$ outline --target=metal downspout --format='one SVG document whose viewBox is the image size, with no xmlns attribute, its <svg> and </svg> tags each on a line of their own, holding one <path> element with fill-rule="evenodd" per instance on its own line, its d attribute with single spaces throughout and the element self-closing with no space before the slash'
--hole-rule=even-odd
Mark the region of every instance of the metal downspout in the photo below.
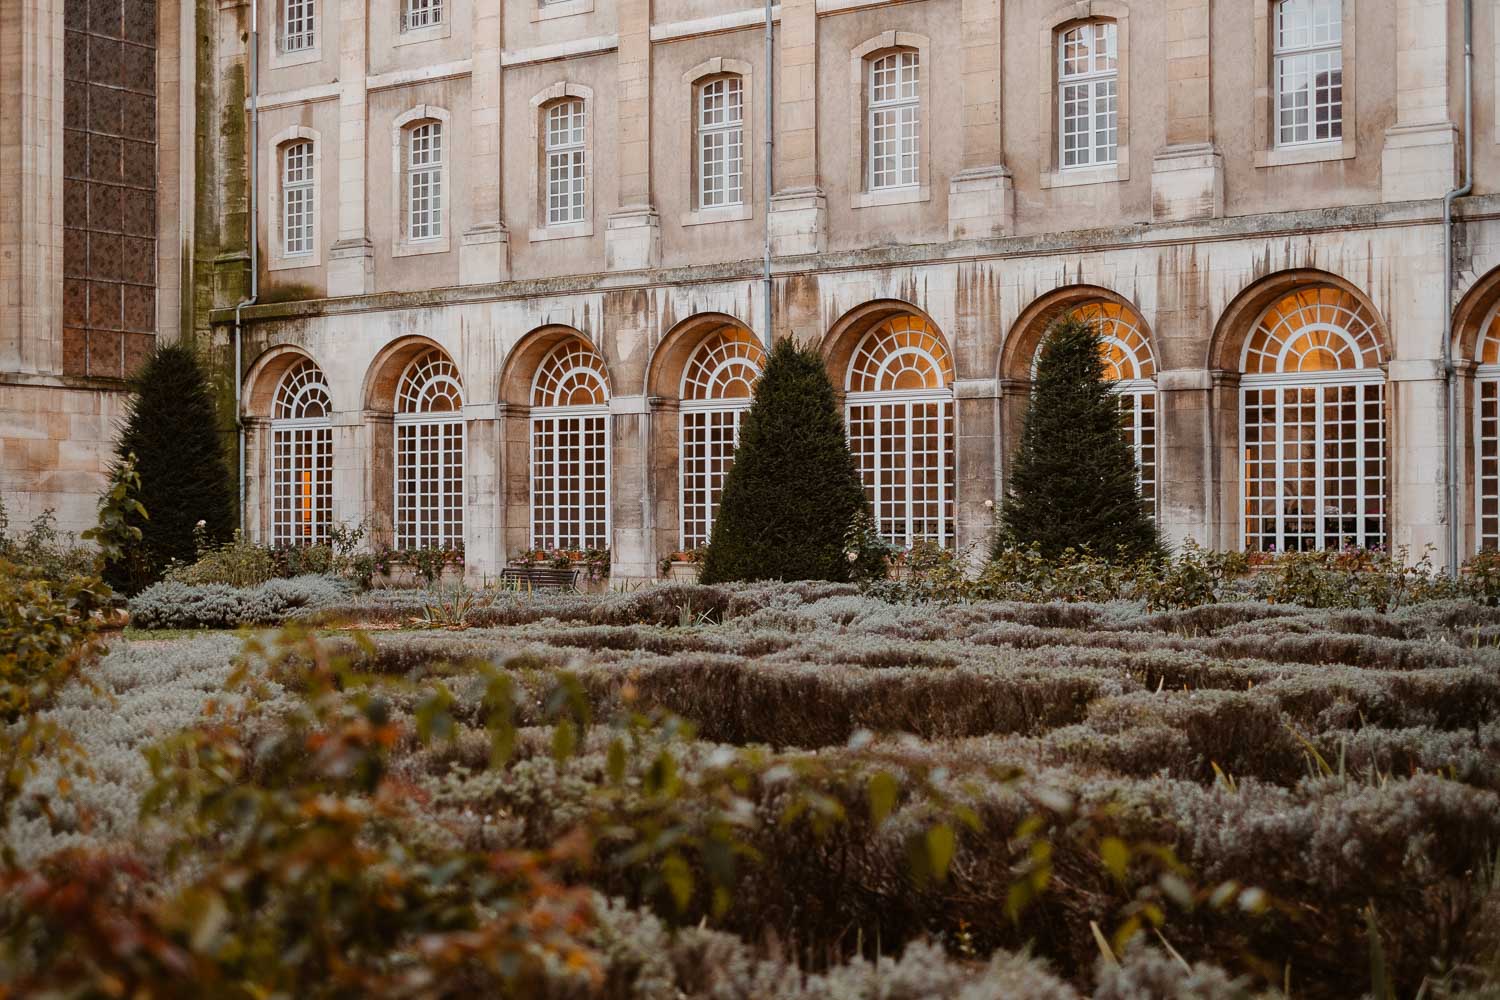
<svg viewBox="0 0 1500 1000">
<path fill-rule="evenodd" d="M 1461 559 L 1460 504 L 1460 476 L 1458 472 L 1458 407 L 1456 370 L 1453 358 L 1453 290 L 1455 270 L 1453 239 L 1453 209 L 1456 199 L 1466 196 L 1473 190 L 1473 112 L 1472 89 L 1473 63 L 1473 0 L 1464 0 L 1464 125 L 1463 129 L 1464 159 L 1462 185 L 1445 194 L 1443 203 L 1444 293 L 1444 315 L 1442 353 L 1445 388 L 1445 456 L 1448 517 L 1448 570 L 1451 577 L 1457 578 Z"/>
<path fill-rule="evenodd" d="M 765 109 L 765 215 L 763 276 L 764 308 L 764 341 L 768 351 L 773 343 L 773 304 L 771 210 L 774 191 L 774 100 L 775 96 L 774 59 L 773 0 L 765 0 L 765 72 L 766 80 L 764 89 Z"/>
<path fill-rule="evenodd" d="M 238 519 L 240 531 L 244 532 L 246 524 L 246 437 L 242 411 L 242 368 L 243 346 L 241 312 L 245 307 L 255 305 L 258 299 L 258 240 L 257 236 L 258 152 L 258 0 L 251 0 L 250 13 L 251 25 L 249 35 L 249 74 L 248 217 L 247 230 L 250 258 L 250 288 L 248 297 L 236 304 L 233 337 L 234 366 L 233 371 L 237 455 Z"/>
</svg>

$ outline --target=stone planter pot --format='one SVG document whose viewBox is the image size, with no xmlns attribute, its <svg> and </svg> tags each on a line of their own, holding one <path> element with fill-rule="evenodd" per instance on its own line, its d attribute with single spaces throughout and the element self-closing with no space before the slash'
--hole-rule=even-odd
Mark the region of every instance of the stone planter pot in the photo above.
<svg viewBox="0 0 1500 1000">
<path fill-rule="evenodd" d="M 371 582 L 373 586 L 383 588 L 405 589 L 424 588 L 427 583 L 409 566 L 393 564 L 389 573 L 376 575 Z M 434 586 L 456 586 L 463 583 L 465 578 L 465 571 L 463 566 L 447 565 Z"/>
<path fill-rule="evenodd" d="M 672 581 L 694 583 L 699 580 L 701 573 L 701 563 L 692 561 L 678 560 L 671 563 L 665 578 Z"/>
</svg>

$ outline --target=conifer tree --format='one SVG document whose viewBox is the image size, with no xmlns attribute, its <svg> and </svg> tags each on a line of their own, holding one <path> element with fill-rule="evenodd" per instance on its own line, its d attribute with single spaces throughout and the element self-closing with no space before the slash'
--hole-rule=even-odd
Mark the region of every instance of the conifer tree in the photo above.
<svg viewBox="0 0 1500 1000">
<path fill-rule="evenodd" d="M 190 349 L 179 345 L 158 346 L 135 376 L 116 453 L 121 464 L 134 454 L 141 487 L 137 498 L 149 516 L 132 519 L 132 525 L 140 529 L 140 537 L 126 554 L 109 565 L 106 578 L 117 589 L 132 594 L 158 580 L 174 560 L 190 563 L 196 559 L 194 528 L 202 520 L 204 537 L 213 544 L 229 540 L 236 522 L 235 499 L 220 434 L 213 396 L 205 372 Z"/>
<path fill-rule="evenodd" d="M 1036 367 L 1034 388 L 1020 445 L 1009 476 L 1009 486 L 1002 503 L 999 545 L 1038 545 L 1044 555 L 1055 558 L 1068 548 L 1087 548 L 1100 557 L 1130 559 L 1157 554 L 1161 549 L 1155 526 L 1140 496 L 1136 458 L 1122 431 L 1119 403 L 1105 379 L 1099 332 L 1091 323 L 1069 316 L 1056 322 L 1049 331 Z"/>
<path fill-rule="evenodd" d="M 867 509 L 867 501 L 846 440 L 842 415 L 820 354 L 784 339 L 773 348 L 751 407 L 742 420 L 735 461 L 725 481 L 702 574 L 703 582 L 768 579 L 845 581 L 854 570 L 846 554 L 846 534 L 858 513 Z"/>
</svg>

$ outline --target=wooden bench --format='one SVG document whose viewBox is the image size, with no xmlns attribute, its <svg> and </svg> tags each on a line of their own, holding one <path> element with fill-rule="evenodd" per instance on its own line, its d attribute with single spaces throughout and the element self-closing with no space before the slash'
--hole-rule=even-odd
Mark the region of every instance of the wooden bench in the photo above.
<svg viewBox="0 0 1500 1000">
<path fill-rule="evenodd" d="M 576 590 L 579 570 L 572 568 L 558 568 L 537 565 L 521 567 L 507 567 L 502 571 L 501 582 L 504 587 L 525 590 Z"/>
</svg>

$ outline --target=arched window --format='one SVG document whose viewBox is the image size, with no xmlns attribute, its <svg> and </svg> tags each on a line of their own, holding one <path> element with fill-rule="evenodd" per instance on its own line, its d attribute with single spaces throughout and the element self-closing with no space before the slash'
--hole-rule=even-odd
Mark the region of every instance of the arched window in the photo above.
<svg viewBox="0 0 1500 1000">
<path fill-rule="evenodd" d="M 1243 482 L 1246 550 L 1253 552 L 1284 552 L 1346 547 L 1379 547 L 1387 543 L 1386 428 L 1381 342 L 1371 315 L 1351 294 L 1331 286 L 1292 292 L 1265 311 L 1244 347 L 1242 389 Z"/>
<path fill-rule="evenodd" d="M 553 349 L 539 367 L 533 382 L 531 397 L 531 533 L 533 548 L 583 550 L 609 547 L 609 390 L 604 362 L 588 342 L 573 336 Z"/>
<path fill-rule="evenodd" d="M 462 414 L 463 392 L 456 366 L 439 349 L 429 349 L 410 362 L 399 382 L 396 399 L 396 548 L 405 550 L 435 547 L 456 548 L 463 542 L 465 428 Z"/>
<path fill-rule="evenodd" d="M 1094 21 L 1077 25 L 1060 32 L 1057 37 L 1057 83 L 1060 145 L 1058 163 L 1062 169 L 1115 163 L 1118 159 L 1118 86 L 1119 72 L 1118 27 L 1114 21 Z"/>
<path fill-rule="evenodd" d="M 904 316 L 880 323 L 864 337 L 851 358 L 846 385 L 846 421 L 851 448 L 874 510 L 879 533 L 887 541 L 902 548 L 923 540 L 951 547 L 955 538 L 953 515 L 954 481 L 952 362 L 940 335 L 920 317 Z"/>
<path fill-rule="evenodd" d="M 739 75 L 725 75 L 702 83 L 697 89 L 698 208 L 705 209 L 742 205 L 744 198 L 744 133 L 745 129 L 743 81 Z"/>
<path fill-rule="evenodd" d="M 920 55 L 915 49 L 902 49 L 868 60 L 867 150 L 869 154 L 868 191 L 916 186 L 920 183 L 921 125 L 920 76 Z"/>
<path fill-rule="evenodd" d="M 1500 308 L 1490 314 L 1485 324 L 1476 355 L 1475 385 L 1476 497 L 1477 545 L 1480 551 L 1500 549 Z"/>
<path fill-rule="evenodd" d="M 272 542 L 276 545 L 312 545 L 327 542 L 331 513 L 333 453 L 330 398 L 325 377 L 315 362 L 305 359 L 294 364 L 281 379 L 274 398 L 271 427 L 272 459 Z"/>
<path fill-rule="evenodd" d="M 313 142 L 306 140 L 295 140 L 281 146 L 282 248 L 283 257 L 310 256 L 315 251 L 315 163 Z"/>
<path fill-rule="evenodd" d="M 733 461 L 742 417 L 751 405 L 754 388 L 765 365 L 765 352 L 753 335 L 737 327 L 727 327 L 706 338 L 695 351 L 684 372 L 681 390 L 680 433 L 681 536 L 683 549 L 689 550 L 708 544 L 725 477 Z"/>
<path fill-rule="evenodd" d="M 408 238 L 414 242 L 439 239 L 444 231 L 443 161 L 444 157 L 443 124 L 438 121 L 428 121 L 408 129 L 407 203 Z"/>
<path fill-rule="evenodd" d="M 1157 430 L 1156 365 L 1143 322 L 1133 309 L 1115 302 L 1104 300 L 1084 304 L 1071 310 L 1069 315 L 1094 324 L 1101 335 L 1106 377 L 1119 401 L 1123 431 L 1136 456 L 1142 500 L 1154 517 L 1156 506 Z M 1033 369 L 1043 346 L 1039 343 Z"/>
<path fill-rule="evenodd" d="M 1342 0 L 1280 0 L 1274 4 L 1273 45 L 1273 75 L 1276 98 L 1276 142 L 1281 146 L 1340 140 L 1343 134 Z"/>
<path fill-rule="evenodd" d="M 587 114 L 584 99 L 573 98 L 552 103 L 545 111 L 545 199 L 547 226 L 555 226 L 576 224 L 585 221 L 587 202 Z"/>
</svg>

